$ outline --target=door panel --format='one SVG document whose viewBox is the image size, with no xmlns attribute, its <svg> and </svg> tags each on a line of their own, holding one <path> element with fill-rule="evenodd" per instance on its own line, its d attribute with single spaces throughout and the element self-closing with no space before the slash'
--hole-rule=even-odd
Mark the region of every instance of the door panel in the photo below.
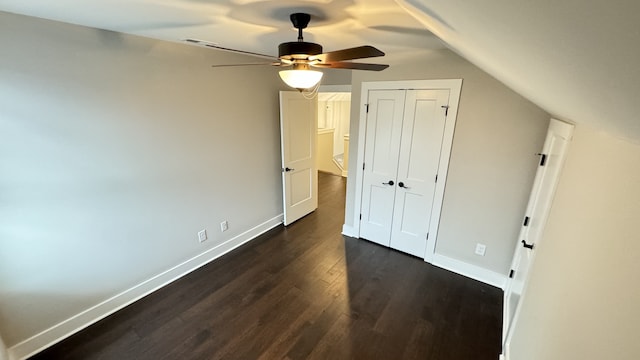
<svg viewBox="0 0 640 360">
<path fill-rule="evenodd" d="M 288 184 L 290 188 L 289 194 L 292 196 L 289 202 L 291 206 L 296 206 L 300 205 L 304 202 L 307 201 L 313 197 L 312 186 L 308 186 L 313 182 L 313 177 L 311 169 L 307 169 L 297 170 L 291 172 L 290 176 L 290 180 Z"/>
<path fill-rule="evenodd" d="M 404 206 L 402 210 L 403 215 L 400 219 L 399 229 L 397 230 L 405 235 L 414 237 L 419 235 L 424 232 L 424 226 L 425 220 L 420 212 L 413 211 L 413 209 L 422 207 L 424 202 L 424 197 L 419 195 L 414 194 L 407 191 L 398 191 L 397 196 L 403 198 L 395 200 Z"/>
<path fill-rule="evenodd" d="M 288 225 L 300 218 L 314 211 L 317 207 L 317 171 L 315 160 L 317 109 L 317 99 L 307 99 L 298 92 L 284 92 L 280 93 L 280 108 L 283 192 L 284 224 Z"/>
<path fill-rule="evenodd" d="M 305 161 L 312 158 L 313 142 L 307 135 L 314 132 L 310 121 L 303 121 L 308 114 L 313 108 L 310 100 L 303 98 L 296 98 L 293 96 L 287 100 L 288 111 L 292 114 L 293 121 L 286 121 L 286 131 L 289 136 L 286 143 L 288 149 L 285 153 L 285 160 L 293 164 L 299 161 Z"/>
<path fill-rule="evenodd" d="M 401 136 L 404 107 L 404 92 L 391 90 L 375 90 L 369 92 L 369 107 L 367 117 L 365 140 L 365 164 L 363 180 L 363 197 L 361 207 L 360 237 L 388 246 L 389 246 L 396 184 L 397 161 Z M 395 185 L 384 185 L 392 180 Z"/>
<path fill-rule="evenodd" d="M 369 195 L 370 203 L 370 209 L 367 217 L 369 224 L 380 226 L 388 226 L 391 222 L 391 218 L 392 214 L 387 207 L 389 199 L 388 189 L 386 189 L 380 186 L 371 186 Z"/>
<path fill-rule="evenodd" d="M 364 163 L 370 163 L 372 173 L 391 179 L 390 176 L 395 175 L 397 164 L 397 151 L 391 150 L 396 148 L 400 140 L 400 133 L 401 129 L 398 125 L 402 119 L 399 111 L 402 105 L 397 103 L 398 99 L 375 99 L 370 106 L 372 111 L 371 124 L 372 132 L 366 132 L 374 137 L 372 142 L 373 152 L 369 160 Z"/>
<path fill-rule="evenodd" d="M 420 257 L 425 258 L 427 238 L 435 189 L 435 182 L 443 139 L 449 94 L 449 90 L 407 90 L 401 145 L 398 161 L 398 168 L 396 196 L 393 214 L 393 220 L 390 247 Z"/>
</svg>

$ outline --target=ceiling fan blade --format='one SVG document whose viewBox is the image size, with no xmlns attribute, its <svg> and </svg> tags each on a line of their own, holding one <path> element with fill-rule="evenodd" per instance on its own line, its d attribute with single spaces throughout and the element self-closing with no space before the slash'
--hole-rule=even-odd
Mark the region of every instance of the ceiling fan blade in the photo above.
<svg viewBox="0 0 640 360">
<path fill-rule="evenodd" d="M 248 63 L 228 64 L 215 64 L 211 66 L 214 67 L 227 67 L 246 66 L 262 66 L 266 65 L 279 66 L 287 66 L 289 65 L 278 62 L 265 62 L 263 63 Z"/>
<path fill-rule="evenodd" d="M 184 40 L 184 41 L 195 44 L 226 51 L 238 53 L 248 55 L 265 58 L 273 60 L 279 60 L 277 57 L 269 55 L 263 54 L 247 51 L 228 48 L 219 46 L 207 41 L 189 38 Z"/>
<path fill-rule="evenodd" d="M 367 46 L 362 46 L 334 51 L 316 55 L 310 56 L 308 60 L 318 60 L 323 63 L 329 63 L 339 61 L 357 59 L 375 57 L 383 56 L 386 54 L 373 46 L 365 45 Z"/>
<path fill-rule="evenodd" d="M 349 62 L 334 62 L 326 64 L 312 64 L 312 66 L 324 68 L 352 69 L 357 70 L 382 71 L 390 66 L 386 64 L 359 63 Z"/>
</svg>

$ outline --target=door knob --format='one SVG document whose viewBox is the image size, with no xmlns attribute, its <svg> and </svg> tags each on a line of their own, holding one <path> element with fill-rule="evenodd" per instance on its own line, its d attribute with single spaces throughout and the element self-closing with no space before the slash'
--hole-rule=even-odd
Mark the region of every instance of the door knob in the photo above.
<svg viewBox="0 0 640 360">
<path fill-rule="evenodd" d="M 285 172 L 289 172 L 294 170 L 296 169 L 286 167 L 285 170 Z"/>
<path fill-rule="evenodd" d="M 394 181 L 391 180 L 385 183 L 381 183 L 384 185 L 388 185 L 392 186 L 394 185 Z"/>
<path fill-rule="evenodd" d="M 399 181 L 398 186 L 405 189 L 411 189 L 407 186 L 404 186 L 406 185 L 402 182 L 400 182 Z"/>
</svg>

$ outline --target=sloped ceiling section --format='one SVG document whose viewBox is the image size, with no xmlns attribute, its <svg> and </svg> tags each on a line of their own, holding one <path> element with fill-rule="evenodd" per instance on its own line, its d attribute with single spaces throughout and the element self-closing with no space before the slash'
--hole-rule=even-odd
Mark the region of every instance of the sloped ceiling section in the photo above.
<svg viewBox="0 0 640 360">
<path fill-rule="evenodd" d="M 635 142 L 640 142 L 640 24 L 637 19 L 640 14 L 640 0 L 569 0 L 555 1 L 509 0 L 458 1 L 444 0 L 397 0 L 399 4 L 458 53 L 560 119 L 587 124 Z"/>
<path fill-rule="evenodd" d="M 287 16 L 293 12 L 309 12 L 313 17 L 304 39 L 322 43 L 328 51 L 370 43 L 390 54 L 385 60 L 393 66 L 403 57 L 445 46 L 440 38 L 452 49 L 558 118 L 588 124 L 619 136 L 640 142 L 640 28 L 637 17 L 640 13 L 640 1 L 636 0 L 466 0 L 178 0 L 174 1 L 154 0 L 0 0 L 0 10 L 70 23 L 171 41 L 180 41 L 188 37 L 207 40 L 223 46 L 274 55 L 277 43 L 295 40 L 296 34 Z"/>
</svg>

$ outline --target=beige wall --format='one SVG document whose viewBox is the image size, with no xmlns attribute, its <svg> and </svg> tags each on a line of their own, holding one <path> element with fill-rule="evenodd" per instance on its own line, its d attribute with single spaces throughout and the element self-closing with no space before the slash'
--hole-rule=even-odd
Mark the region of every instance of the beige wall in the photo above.
<svg viewBox="0 0 640 360">
<path fill-rule="evenodd" d="M 351 84 L 352 75 L 352 71 L 348 70 L 340 69 L 322 69 L 323 75 L 321 82 L 321 85 L 347 85 Z"/>
<path fill-rule="evenodd" d="M 274 68 L 211 69 L 211 62 L 247 61 L 244 57 L 182 44 L 176 44 L 8 14 L 0 12 L 0 295 L 0 333 L 9 347 L 78 313 L 282 213 L 281 197 L 278 92 L 283 87 Z M 207 227 L 210 239 L 202 244 L 197 241 L 197 231 Z M 228 219 L 229 231 L 220 234 L 219 223 Z"/>
<path fill-rule="evenodd" d="M 361 86 L 362 81 L 422 79 L 448 79 L 463 78 L 463 84 L 446 188 L 436 251 L 440 254 L 505 275 L 512 258 L 514 248 L 535 173 L 537 162 L 536 153 L 540 150 L 543 143 L 550 116 L 545 112 L 506 87 L 495 79 L 449 50 L 442 50 L 417 54 L 411 59 L 402 63 L 395 63 L 393 58 L 380 60 L 392 61 L 392 67 L 379 73 L 354 71 L 352 77 L 353 81 L 350 147 L 352 160 L 356 158 Z M 355 191 L 354 176 L 348 181 L 346 224 L 352 225 L 353 215 L 360 205 L 353 203 Z M 486 255 L 481 257 L 474 254 L 476 242 L 487 245 Z M 357 165 L 353 160 L 349 169 L 349 174 L 355 174 Z"/>
<path fill-rule="evenodd" d="M 514 333 L 510 360 L 569 360 L 606 359 L 627 360 L 640 359 L 640 287 L 638 281 L 640 274 L 640 244 L 638 232 L 638 220 L 640 216 L 640 145 L 630 143 L 596 131 L 583 125 L 577 125 L 564 170 L 560 180 L 544 236 L 538 249 L 523 303 L 521 316 Z"/>
<path fill-rule="evenodd" d="M 0 339 L 0 360 L 8 360 L 9 358 L 7 351 L 7 350 L 3 341 L 1 337 Z"/>
</svg>

